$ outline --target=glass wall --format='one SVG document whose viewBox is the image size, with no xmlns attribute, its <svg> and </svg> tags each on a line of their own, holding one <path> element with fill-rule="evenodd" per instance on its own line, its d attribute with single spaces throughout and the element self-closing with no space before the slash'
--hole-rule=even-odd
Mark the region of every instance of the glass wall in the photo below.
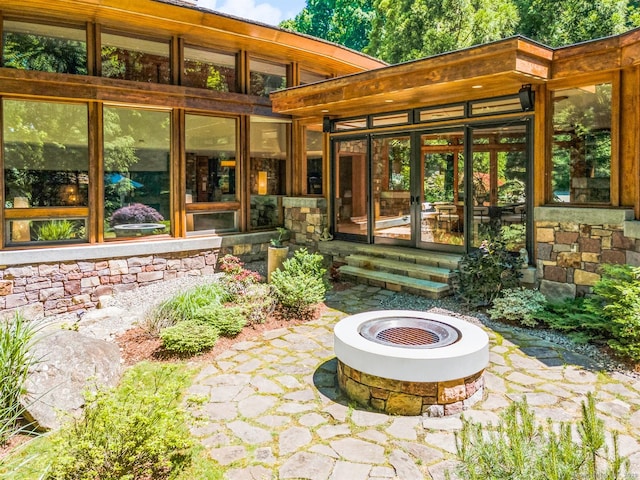
<svg viewBox="0 0 640 480">
<path fill-rule="evenodd" d="M 47 221 L 48 217 L 78 216 L 78 208 L 73 211 L 59 207 L 88 207 L 89 177 L 88 117 L 87 106 L 83 104 L 71 104 L 4 99 L 2 103 L 3 111 L 3 139 L 5 218 L 13 219 L 7 229 L 6 243 L 41 241 L 68 240 L 86 240 L 85 219 Z M 43 219 L 35 218 L 33 212 L 28 215 L 29 220 L 18 218 L 27 213 L 25 209 L 37 209 L 36 218 L 40 213 Z"/>
<path fill-rule="evenodd" d="M 306 193 L 310 195 L 323 195 L 323 179 L 324 175 L 323 168 L 323 141 L 322 124 L 305 126 L 305 137 L 306 179 L 307 183 L 306 188 Z"/>
<path fill-rule="evenodd" d="M 287 69 L 285 65 L 273 63 L 253 58 L 250 61 L 250 83 L 249 94 L 254 95 L 268 97 L 270 92 L 283 89 L 287 87 Z"/>
<path fill-rule="evenodd" d="M 235 55 L 190 47 L 184 47 L 184 66 L 182 84 L 189 87 L 204 88 L 217 91 L 226 92 L 237 92 L 236 59 Z"/>
<path fill-rule="evenodd" d="M 550 201 L 583 204 L 606 204 L 610 202 L 611 139 L 611 100 L 612 88 L 611 84 L 600 84 L 557 90 L 553 92 L 553 144 L 551 182 L 553 195 Z"/>
<path fill-rule="evenodd" d="M 101 33 L 101 56 L 102 76 L 104 77 L 134 81 L 167 84 L 171 83 L 170 70 L 169 42 L 164 42 L 148 40 L 110 33 Z"/>
<path fill-rule="evenodd" d="M 171 125 L 169 112 L 119 107 L 110 107 L 104 106 L 104 198 L 105 238 L 138 236 L 165 233 L 169 233 L 171 213 L 170 202 L 170 137 Z"/>
<path fill-rule="evenodd" d="M 369 215 L 367 201 L 369 183 L 367 179 L 369 174 L 368 163 L 368 139 L 362 139 L 343 140 L 334 142 L 334 156 L 335 160 L 334 177 L 334 198 L 335 232 L 346 235 L 366 238 L 368 234 Z"/>
<path fill-rule="evenodd" d="M 287 192 L 287 172 L 289 161 L 289 147 L 290 123 L 282 120 L 266 117 L 252 116 L 250 120 L 250 161 L 249 184 L 251 197 L 250 202 L 250 228 L 263 228 L 279 226 L 283 224 L 282 198 Z"/>
<path fill-rule="evenodd" d="M 58 73 L 80 74 L 87 75 L 87 62 L 86 33 L 83 29 L 6 20 L 3 23 L 3 36 L 2 67 Z"/>
</svg>

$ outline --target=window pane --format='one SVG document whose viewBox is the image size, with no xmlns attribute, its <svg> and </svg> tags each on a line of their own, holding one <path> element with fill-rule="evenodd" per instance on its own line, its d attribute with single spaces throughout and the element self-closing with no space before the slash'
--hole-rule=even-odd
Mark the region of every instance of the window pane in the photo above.
<svg viewBox="0 0 640 480">
<path fill-rule="evenodd" d="M 304 85 L 319 82 L 330 78 L 330 75 L 321 74 L 305 70 L 300 70 L 300 85 Z"/>
<path fill-rule="evenodd" d="M 88 138 L 88 114 L 86 105 L 12 100 L 3 100 L 3 139 L 5 190 L 5 208 L 80 206 L 87 206 L 89 181 L 88 172 L 89 159 Z"/>
<path fill-rule="evenodd" d="M 354 119 L 335 122 L 334 127 L 334 131 L 342 131 L 359 129 L 363 129 L 367 128 L 367 118 L 357 118 L 359 119 Z"/>
<path fill-rule="evenodd" d="M 112 78 L 143 82 L 170 84 L 170 78 L 169 43 L 146 40 L 125 36 L 106 33 L 102 33 L 101 38 L 102 76 Z"/>
<path fill-rule="evenodd" d="M 453 105 L 449 106 L 426 109 L 419 112 L 419 122 L 433 122 L 459 118 L 463 118 L 465 115 L 465 109 L 464 105 Z"/>
<path fill-rule="evenodd" d="M 557 202 L 584 203 L 609 203 L 610 199 L 611 131 L 611 84 L 601 84 L 553 91 L 554 112 L 553 117 L 554 136 L 553 140 L 552 201 Z"/>
<path fill-rule="evenodd" d="M 126 108 L 104 107 L 104 196 L 105 239 L 117 236 L 127 237 L 169 233 L 170 215 L 170 116 L 168 112 Z"/>
<path fill-rule="evenodd" d="M 184 61 L 183 84 L 185 86 L 200 88 L 206 88 L 212 90 L 226 92 L 237 92 L 236 69 L 235 55 L 234 55 L 186 47 L 184 49 Z"/>
<path fill-rule="evenodd" d="M 250 94 L 260 96 L 268 97 L 270 92 L 286 88 L 287 86 L 287 70 L 285 65 L 275 64 L 254 59 L 250 60 Z"/>
<path fill-rule="evenodd" d="M 306 153 L 307 189 L 307 194 L 320 195 L 323 193 L 323 161 L 322 152 L 323 140 L 322 125 L 315 125 L 306 127 Z"/>
<path fill-rule="evenodd" d="M 3 22 L 3 44 L 2 67 L 58 73 L 87 74 L 86 32 L 81 29 L 22 22 L 7 21 Z"/>
<path fill-rule="evenodd" d="M 201 213 L 187 213 L 187 232 L 208 232 L 212 233 L 231 232 L 238 230 L 237 223 L 237 211 L 221 211 L 223 212 Z"/>
<path fill-rule="evenodd" d="M 228 202 L 237 200 L 236 167 L 236 120 L 231 118 L 211 117 L 187 114 L 185 119 L 186 165 L 186 187 L 187 203 L 212 202 Z"/>
<path fill-rule="evenodd" d="M 475 116 L 482 115 L 490 115 L 513 112 L 521 112 L 522 108 L 519 97 L 514 97 L 508 98 L 478 101 L 471 103 L 471 114 Z"/>
<path fill-rule="evenodd" d="M 281 196 L 286 194 L 286 179 L 289 154 L 288 149 L 288 137 L 289 123 L 276 119 L 265 117 L 252 116 L 250 127 L 250 181 L 251 203 L 251 228 L 272 227 L 283 224 L 283 216 Z"/>
<path fill-rule="evenodd" d="M 380 127 L 384 126 L 405 124 L 409 122 L 409 114 L 406 112 L 402 113 L 392 114 L 377 116 L 372 118 L 372 127 Z"/>
<path fill-rule="evenodd" d="M 6 230 L 7 238 L 6 240 L 7 244 L 13 244 L 33 242 L 66 243 L 87 242 L 87 236 L 86 219 L 70 219 L 34 220 L 28 219 L 8 221 Z"/>
</svg>

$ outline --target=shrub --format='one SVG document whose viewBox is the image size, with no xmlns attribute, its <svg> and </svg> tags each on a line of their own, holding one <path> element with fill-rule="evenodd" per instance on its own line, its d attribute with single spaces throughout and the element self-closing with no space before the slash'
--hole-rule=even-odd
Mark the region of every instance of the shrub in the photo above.
<svg viewBox="0 0 640 480">
<path fill-rule="evenodd" d="M 171 352 L 186 355 L 190 355 L 197 354 L 210 349 L 214 346 L 219 337 L 219 332 L 217 328 L 211 325 L 199 323 L 192 320 L 179 322 L 175 325 L 162 329 L 159 334 L 165 349 Z"/>
<path fill-rule="evenodd" d="M 547 303 L 543 310 L 535 313 L 534 318 L 544 322 L 550 327 L 564 333 L 576 343 L 586 343 L 592 341 L 602 341 L 606 340 L 607 321 L 601 316 L 590 312 L 587 306 L 588 300 L 584 298 L 577 298 L 558 303 Z"/>
<path fill-rule="evenodd" d="M 88 398 L 83 417 L 74 421 L 53 437 L 50 469 L 44 478 L 48 480 L 92 480 L 99 479 L 144 480 L 152 478 L 158 480 L 172 478 L 189 464 L 193 445 L 187 426 L 187 417 L 180 405 L 181 392 L 188 385 L 190 373 L 180 365 L 142 363 L 127 372 L 119 388 L 112 392 L 100 392 Z"/>
<path fill-rule="evenodd" d="M 37 239 L 40 241 L 50 241 L 71 239 L 76 237 L 79 232 L 77 231 L 75 223 L 65 219 L 66 220 L 52 220 L 45 223 L 40 226 L 37 231 Z"/>
<path fill-rule="evenodd" d="M 136 203 L 120 208 L 113 213 L 109 220 L 111 226 L 123 224 L 154 223 L 162 222 L 164 218 L 158 211 L 151 207 L 140 203 Z"/>
<path fill-rule="evenodd" d="M 528 327 L 534 327 L 539 323 L 534 316 L 543 310 L 546 302 L 545 297 L 539 291 L 521 288 L 516 289 L 507 289 L 502 292 L 502 296 L 495 299 L 492 307 L 487 311 L 492 319 L 500 319 L 519 323 Z"/>
<path fill-rule="evenodd" d="M 582 417 L 577 426 L 578 440 L 574 440 L 571 425 L 562 423 L 555 426 L 550 419 L 545 427 L 535 424 L 534 415 L 525 401 L 515 402 L 508 407 L 495 427 L 474 423 L 463 418 L 463 427 L 456 435 L 457 454 L 461 462 L 457 474 L 466 480 L 509 480 L 513 479 L 540 480 L 559 480 L 630 479 L 628 460 L 619 456 L 617 445 L 617 433 L 613 434 L 613 453 L 609 454 L 605 441 L 604 422 L 596 417 L 595 401 L 592 395 L 588 393 L 586 403 L 582 401 Z"/>
<path fill-rule="evenodd" d="M 244 308 L 237 306 L 226 306 L 213 304 L 198 309 L 194 317 L 194 321 L 199 324 L 213 327 L 223 336 L 232 337 L 241 332 L 246 323 L 246 319 L 244 315 Z"/>
<path fill-rule="evenodd" d="M 0 445 L 4 443 L 15 431 L 17 427 L 17 422 L 24 411 L 20 401 L 24 391 L 24 386 L 29 369 L 38 361 L 31 353 L 40 324 L 27 320 L 21 313 L 16 313 L 13 317 L 0 320 Z"/>
<path fill-rule="evenodd" d="M 321 255 L 308 253 L 306 249 L 297 250 L 293 257 L 285 261 L 281 270 L 274 271 L 271 278 L 275 296 L 283 315 L 289 315 L 300 318 L 305 318 L 313 314 L 316 305 L 324 300 L 328 283 L 324 277 L 326 270 L 322 265 L 323 259 Z"/>
<path fill-rule="evenodd" d="M 247 286 L 242 296 L 237 296 L 236 301 L 243 309 L 246 320 L 249 325 L 264 323 L 270 314 L 274 311 L 276 304 L 276 300 L 271 286 L 264 284 L 253 284 Z"/>
<path fill-rule="evenodd" d="M 237 300 L 244 296 L 249 286 L 257 283 L 261 280 L 261 276 L 256 272 L 244 268 L 244 263 L 237 257 L 227 254 L 220 260 L 219 267 L 223 274 L 221 281 L 226 291 Z"/>
<path fill-rule="evenodd" d="M 503 290 L 519 287 L 520 270 L 523 266 L 522 258 L 509 252 L 504 241 L 499 234 L 492 232 L 489 239 L 484 241 L 478 249 L 463 256 L 460 262 L 458 271 L 454 278 L 454 288 L 457 295 L 462 301 L 471 306 L 490 306 Z"/>
</svg>

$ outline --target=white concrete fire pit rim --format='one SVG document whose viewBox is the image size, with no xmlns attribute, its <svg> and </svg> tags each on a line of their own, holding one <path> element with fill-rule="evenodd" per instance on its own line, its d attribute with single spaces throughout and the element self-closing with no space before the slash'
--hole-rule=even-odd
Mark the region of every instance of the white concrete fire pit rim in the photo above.
<svg viewBox="0 0 640 480">
<path fill-rule="evenodd" d="M 426 312 L 407 310 L 385 310 L 366 312 L 349 316 L 338 322 L 334 328 L 334 348 L 337 358 L 344 364 L 358 371 L 383 378 L 395 380 L 417 382 L 438 382 L 462 379 L 480 373 L 489 363 L 489 339 L 487 333 L 479 327 L 463 320 L 450 316 Z M 419 318 L 445 323 L 457 329 L 462 336 L 455 344 L 431 349 L 407 348 L 383 345 L 364 338 L 359 332 L 360 325 L 373 319 L 398 318 L 400 317 Z"/>
</svg>

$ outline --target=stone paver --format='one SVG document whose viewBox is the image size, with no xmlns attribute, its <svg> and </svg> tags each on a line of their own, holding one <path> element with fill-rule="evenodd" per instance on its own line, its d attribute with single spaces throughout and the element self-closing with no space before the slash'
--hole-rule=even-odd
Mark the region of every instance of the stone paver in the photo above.
<svg viewBox="0 0 640 480">
<path fill-rule="evenodd" d="M 349 314 L 380 308 L 380 302 L 394 294 L 376 287 L 358 285 L 340 292 L 330 292 L 327 303 L 330 307 L 320 319 L 301 325 L 265 332 L 261 339 L 237 344 L 202 367 L 187 395 L 199 399 L 189 407 L 196 418 L 191 430 L 215 460 L 224 466 L 226 480 L 281 479 L 333 480 L 444 480 L 447 470 L 455 480 L 456 450 L 454 435 L 462 426 L 460 415 L 443 418 L 391 416 L 358 408 L 341 393 L 336 384 L 336 363 L 333 351 L 333 325 Z M 580 417 L 580 404 L 588 392 L 594 392 L 599 417 L 603 419 L 608 430 L 618 432 L 620 452 L 629 456 L 634 473 L 640 471 L 640 381 L 619 373 L 611 374 L 600 373 L 592 360 L 526 333 L 513 333 L 506 325 L 495 332 L 488 331 L 491 339 L 491 360 L 485 376 L 485 399 L 464 412 L 465 417 L 484 425 L 498 422 L 500 413 L 513 401 L 526 398 L 539 420 L 574 421 Z"/>
</svg>

